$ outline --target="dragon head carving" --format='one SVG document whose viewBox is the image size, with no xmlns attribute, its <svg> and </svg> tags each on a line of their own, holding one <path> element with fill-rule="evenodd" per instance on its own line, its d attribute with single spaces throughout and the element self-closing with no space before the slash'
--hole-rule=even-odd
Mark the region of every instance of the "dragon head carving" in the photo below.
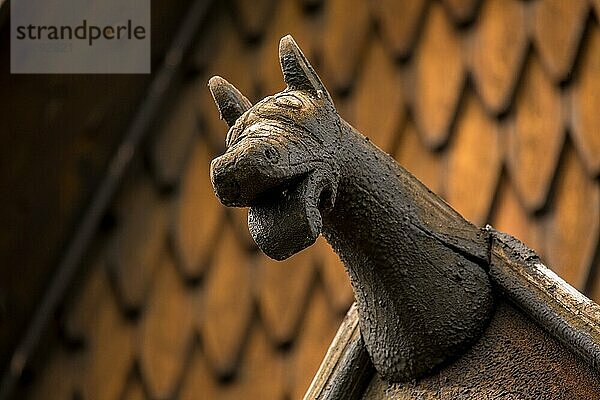
<svg viewBox="0 0 600 400">
<path fill-rule="evenodd" d="M 284 91 L 268 97 L 253 105 L 234 87 L 221 77 L 215 76 L 209 82 L 209 87 L 222 117 L 230 127 L 226 140 L 227 150 L 223 155 L 213 160 L 211 166 L 211 179 L 216 195 L 225 206 L 250 207 L 248 222 L 251 234 L 262 251 L 274 259 L 282 260 L 313 244 L 321 232 L 322 226 L 321 210 L 334 205 L 339 176 L 338 154 L 342 135 L 341 122 L 328 92 L 292 37 L 288 35 L 280 40 L 279 51 L 281 67 L 287 87 Z"/>
</svg>

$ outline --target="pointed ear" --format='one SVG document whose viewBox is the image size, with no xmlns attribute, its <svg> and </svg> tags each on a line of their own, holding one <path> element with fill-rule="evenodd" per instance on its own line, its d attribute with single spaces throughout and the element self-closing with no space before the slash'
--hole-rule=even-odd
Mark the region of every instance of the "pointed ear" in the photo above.
<svg viewBox="0 0 600 400">
<path fill-rule="evenodd" d="M 208 85 L 214 100 L 220 113 L 220 117 L 227 123 L 229 127 L 233 126 L 236 120 L 246 111 L 252 106 L 249 100 L 236 88 L 220 76 L 213 76 L 209 81 Z"/>
<path fill-rule="evenodd" d="M 280 40 L 279 51 L 280 62 L 285 82 L 291 89 L 308 91 L 318 97 L 326 96 L 329 99 L 329 94 L 318 76 L 294 40 L 291 35 L 286 35 Z"/>
</svg>

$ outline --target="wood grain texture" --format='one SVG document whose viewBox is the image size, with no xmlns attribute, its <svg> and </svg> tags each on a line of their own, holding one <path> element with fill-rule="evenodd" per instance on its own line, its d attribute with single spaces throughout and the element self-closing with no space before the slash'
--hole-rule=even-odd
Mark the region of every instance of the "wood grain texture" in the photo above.
<svg viewBox="0 0 600 400">
<path fill-rule="evenodd" d="M 564 114 L 559 91 L 555 88 L 538 61 L 535 57 L 531 57 L 524 73 L 524 82 L 517 93 L 514 106 L 514 127 L 508 131 L 506 157 L 507 155 L 507 165 L 516 188 L 524 203 L 531 212 L 538 210 L 545 205 L 550 187 L 556 168 L 565 137 Z"/>
<path fill-rule="evenodd" d="M 481 265 L 487 258 L 485 233 L 469 223 L 368 139 L 340 118 L 326 89 L 292 37 L 288 34 L 279 41 L 279 56 L 287 90 L 262 100 L 242 115 L 226 120 L 231 127 L 227 150 L 211 162 L 211 180 L 216 195 L 223 204 L 230 207 L 249 207 L 249 228 L 260 249 L 274 260 L 285 260 L 313 244 L 321 232 L 344 261 L 356 296 L 364 341 L 378 373 L 393 381 L 416 379 L 451 358 L 457 357 L 480 335 L 491 315 L 493 304 L 490 284 Z M 216 105 L 221 110 L 230 104 L 216 97 Z M 273 287 L 281 288 L 280 279 L 263 280 L 276 283 Z M 391 332 L 410 332 L 397 337 Z M 269 313 L 262 314 L 269 323 Z M 285 315 L 282 309 L 277 315 Z"/>
<path fill-rule="evenodd" d="M 353 400 L 362 398 L 362 394 L 375 372 L 371 364 L 360 333 L 358 311 L 357 306 L 353 305 L 342 322 L 310 386 L 304 396 L 304 400 L 323 400 L 344 399 Z"/>
<path fill-rule="evenodd" d="M 572 70 L 572 66 L 577 52 L 589 10 L 589 4 L 587 0 L 577 0 L 566 2 L 559 0 L 543 0 L 532 5 L 533 16 L 532 23 L 533 41 L 540 55 L 541 61 L 551 77 L 556 81 L 560 81 L 566 78 Z"/>
<path fill-rule="evenodd" d="M 431 7 L 420 43 L 416 50 L 414 69 L 414 108 L 416 125 L 425 142 L 432 148 L 437 148 L 445 143 L 450 133 L 450 128 L 463 87 L 465 75 L 463 60 L 461 56 L 461 43 L 459 38 L 455 33 L 442 6 L 434 3 Z"/>
<path fill-rule="evenodd" d="M 504 298 L 508 299 L 524 313 L 532 325 L 536 323 L 582 363 L 573 369 L 573 375 L 589 376 L 588 372 L 592 372 L 600 385 L 600 376 L 596 375 L 600 367 L 600 306 L 583 295 L 544 265 L 533 251 L 526 247 L 517 239 L 501 232 L 490 230 L 492 241 L 491 246 L 490 276 Z M 566 389 L 570 382 L 566 381 L 561 386 L 562 390 Z"/>
<path fill-rule="evenodd" d="M 421 379 L 403 383 L 389 383 L 376 374 L 362 399 L 402 399 L 419 398 L 432 399 L 471 398 L 480 399 L 521 398 L 594 399 L 600 390 L 600 378 L 597 373 L 600 357 L 600 306 L 586 298 L 545 267 L 534 252 L 509 235 L 490 230 L 492 243 L 490 268 L 489 272 L 497 291 L 497 308 L 491 322 L 479 340 L 458 360 Z M 356 322 L 353 318 L 347 318 L 342 325 L 311 388 L 311 394 L 317 395 L 336 385 L 334 378 L 340 375 L 339 371 L 343 366 L 349 371 L 357 371 L 366 364 L 364 360 L 348 359 L 341 361 L 346 355 Z"/>
<path fill-rule="evenodd" d="M 524 5 L 520 0 L 486 0 L 482 6 L 476 25 L 470 45 L 470 69 L 476 84 L 477 90 L 487 109 L 496 114 L 506 111 L 510 103 L 519 76 L 519 72 L 524 61 L 527 47 L 527 38 Z"/>
<path fill-rule="evenodd" d="M 376 376 L 363 397 L 369 400 L 382 399 L 406 400 L 415 398 L 432 399 L 556 399 L 565 400 L 572 399 L 593 400 L 600 389 L 600 382 L 594 373 L 582 367 L 582 362 L 512 306 L 504 302 L 499 305 L 497 313 L 483 337 L 463 358 L 430 377 L 414 383 L 389 385 Z"/>
</svg>

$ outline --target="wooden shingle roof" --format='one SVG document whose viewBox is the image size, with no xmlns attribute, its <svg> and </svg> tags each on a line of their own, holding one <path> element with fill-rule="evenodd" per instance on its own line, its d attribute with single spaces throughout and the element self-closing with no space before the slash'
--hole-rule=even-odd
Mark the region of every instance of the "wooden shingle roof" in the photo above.
<svg viewBox="0 0 600 400">
<path fill-rule="evenodd" d="M 536 250 L 557 274 L 598 302 L 600 296 L 600 112 L 600 6 L 598 1 L 445 0 L 393 1 L 297 0 L 280 2 L 265 0 L 255 2 L 235 1 L 214 7 L 209 23 L 199 35 L 188 76 L 174 96 L 140 162 L 133 168 L 114 203 L 115 226 L 98 235 L 94 253 L 89 255 L 84 275 L 60 312 L 61 335 L 38 366 L 27 390 L 30 398 L 65 399 L 76 393 L 85 399 L 302 398 L 352 300 L 352 293 L 342 266 L 324 241 L 280 264 L 259 253 L 246 230 L 246 211 L 226 210 L 213 195 L 208 173 L 210 159 L 223 151 L 226 126 L 220 119 L 205 84 L 216 73 L 233 83 L 253 101 L 284 88 L 276 54 L 279 37 L 292 33 L 332 92 L 338 112 L 476 225 L 490 224 L 517 237 Z"/>
</svg>

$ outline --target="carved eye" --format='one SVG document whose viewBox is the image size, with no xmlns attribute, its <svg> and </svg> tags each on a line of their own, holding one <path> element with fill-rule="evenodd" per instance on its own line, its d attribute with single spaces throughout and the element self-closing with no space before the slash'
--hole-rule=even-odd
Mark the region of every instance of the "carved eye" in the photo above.
<svg viewBox="0 0 600 400">
<path fill-rule="evenodd" d="M 281 106 L 297 109 L 301 108 L 303 104 L 302 101 L 295 96 L 290 94 L 284 94 L 286 95 L 281 95 L 277 97 L 276 98 L 276 103 Z"/>
</svg>

